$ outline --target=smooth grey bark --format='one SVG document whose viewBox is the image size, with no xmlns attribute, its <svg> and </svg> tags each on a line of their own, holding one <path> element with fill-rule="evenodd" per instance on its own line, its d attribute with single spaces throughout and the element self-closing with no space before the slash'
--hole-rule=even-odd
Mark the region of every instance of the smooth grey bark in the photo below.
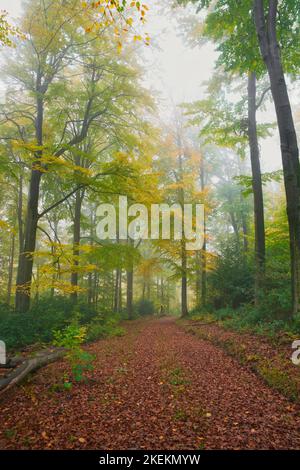
<svg viewBox="0 0 300 470">
<path fill-rule="evenodd" d="M 254 201 L 254 215 L 255 237 L 255 262 L 256 266 L 255 279 L 255 304 L 258 305 L 259 297 L 259 293 L 263 280 L 265 268 L 265 234 L 264 211 L 264 204 L 262 180 L 261 176 L 260 157 L 257 130 L 257 124 L 256 115 L 257 109 L 256 98 L 257 94 L 256 89 L 256 75 L 254 72 L 250 72 L 248 78 L 248 132 L 250 151 L 250 155 L 252 174 L 252 182 Z"/>
<path fill-rule="evenodd" d="M 127 270 L 127 309 L 128 319 L 132 319 L 133 317 L 133 266 Z"/>
<path fill-rule="evenodd" d="M 42 174 L 36 167 L 36 163 L 32 165 L 28 196 L 27 211 L 24 230 L 24 243 L 19 255 L 15 306 L 17 311 L 25 312 L 30 308 L 31 285 L 32 281 L 33 261 L 33 257 L 36 245 L 38 220 L 39 220 L 38 208 L 40 192 L 40 185 Z M 43 132 L 44 110 L 44 97 L 41 91 L 41 77 L 38 73 L 37 82 L 36 117 L 35 128 L 36 140 L 39 147 L 43 147 Z M 38 161 L 42 156 L 42 151 L 38 151 L 35 156 Z"/>
<path fill-rule="evenodd" d="M 7 294 L 7 304 L 10 305 L 12 291 L 13 277 L 13 273 L 15 254 L 15 242 L 16 236 L 14 231 L 11 236 L 11 242 L 9 260 L 8 275 Z"/>
<path fill-rule="evenodd" d="M 300 172 L 299 153 L 297 139 L 290 101 L 286 83 L 284 73 L 277 36 L 277 30 L 278 0 L 268 0 L 267 5 L 267 13 L 264 9 L 265 4 L 263 0 L 253 0 L 253 5 L 255 24 L 260 49 L 263 60 L 267 68 L 270 80 L 272 96 L 274 101 L 280 137 L 285 189 L 286 195 L 290 243 L 291 273 L 292 313 L 296 314 L 299 309 L 300 285 Z"/>
<path fill-rule="evenodd" d="M 78 286 L 79 274 L 78 276 L 79 258 L 80 252 L 81 230 L 81 216 L 82 204 L 84 196 L 84 190 L 79 190 L 75 194 L 74 216 L 73 235 L 73 264 L 71 276 L 71 286 L 75 289 L 71 294 L 71 298 L 75 304 L 78 298 L 78 292 L 76 289 Z"/>
<path fill-rule="evenodd" d="M 181 245 L 181 316 L 184 317 L 188 316 L 188 309 L 187 290 L 187 260 L 185 242 L 184 240 Z"/>
<path fill-rule="evenodd" d="M 207 273 L 206 275 L 207 267 L 207 242 L 206 237 L 207 239 L 206 226 L 206 210 L 204 210 L 204 241 L 201 253 L 201 303 L 203 308 L 206 304 L 207 290 Z M 205 170 L 204 159 L 202 155 L 200 166 L 200 178 L 201 190 L 203 194 L 206 186 L 205 183 Z"/>
<path fill-rule="evenodd" d="M 187 278 L 187 263 L 186 242 L 184 237 L 181 243 L 181 316 L 184 317 L 188 316 L 188 300 L 187 289 L 188 285 Z M 179 202 L 183 212 L 185 200 L 185 196 L 183 186 L 178 192 Z M 183 183 L 183 157 L 181 153 L 178 160 L 179 162 L 179 181 Z M 181 143 L 180 146 L 181 148 Z"/>
<path fill-rule="evenodd" d="M 118 313 L 119 311 L 120 313 L 120 297 L 121 271 L 120 269 L 117 269 L 115 273 L 115 277 L 114 296 L 114 312 Z"/>
</svg>

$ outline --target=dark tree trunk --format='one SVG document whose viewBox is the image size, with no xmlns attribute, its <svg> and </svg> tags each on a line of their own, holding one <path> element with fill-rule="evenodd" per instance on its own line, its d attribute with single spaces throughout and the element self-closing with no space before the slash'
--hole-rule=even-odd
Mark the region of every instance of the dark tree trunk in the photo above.
<svg viewBox="0 0 300 470">
<path fill-rule="evenodd" d="M 94 301 L 95 294 L 94 292 L 93 273 L 89 271 L 88 278 L 88 304 L 91 306 Z M 93 247 L 94 243 L 94 227 L 95 223 L 94 218 L 94 213 L 93 208 L 91 208 L 90 217 L 90 246 Z"/>
<path fill-rule="evenodd" d="M 170 311 L 170 284 L 168 280 L 167 282 L 167 296 L 166 305 L 167 313 L 171 312 Z"/>
<path fill-rule="evenodd" d="M 120 288 L 120 284 L 121 280 L 120 275 L 120 269 L 117 269 L 116 272 L 115 280 L 114 295 L 114 312 L 118 313 L 120 310 L 119 296 Z"/>
<path fill-rule="evenodd" d="M 255 262 L 256 266 L 255 281 L 255 304 L 258 305 L 259 295 L 259 289 L 261 288 L 263 280 L 265 268 L 265 235 L 264 212 L 264 206 L 262 180 L 261 175 L 260 158 L 257 132 L 256 111 L 256 76 L 254 72 L 250 72 L 248 79 L 248 130 L 250 150 L 250 154 L 252 173 L 252 183 L 254 199 L 254 215 L 255 237 Z"/>
<path fill-rule="evenodd" d="M 129 271 L 128 269 L 127 272 L 127 310 L 128 318 L 131 319 L 133 318 L 133 267 L 130 267 Z"/>
<path fill-rule="evenodd" d="M 195 258 L 196 264 L 196 278 L 195 282 L 196 300 L 196 307 L 200 309 L 201 303 L 201 266 L 202 262 L 201 257 L 201 253 L 202 252 L 198 251 L 196 253 L 196 260 Z"/>
<path fill-rule="evenodd" d="M 207 250 L 206 217 L 206 212 L 204 209 L 204 241 L 201 254 L 201 303 L 204 308 L 206 304 L 207 284 L 207 273 L 206 275 L 207 267 Z M 202 155 L 200 169 L 200 176 L 201 190 L 203 194 L 205 190 L 205 175 L 204 160 Z"/>
<path fill-rule="evenodd" d="M 150 277 L 147 281 L 147 300 L 151 300 L 151 280 Z"/>
<path fill-rule="evenodd" d="M 188 316 L 188 301 L 187 290 L 188 286 L 187 277 L 187 264 L 186 241 L 183 235 L 181 243 L 180 253 L 181 259 L 181 316 L 184 317 Z M 183 183 L 184 176 L 183 171 L 183 156 L 181 147 L 182 147 L 181 143 L 181 139 L 179 137 L 178 144 L 179 142 L 180 154 L 178 160 L 178 182 Z M 178 191 L 178 200 L 182 210 L 182 213 L 184 213 L 185 196 L 183 185 Z"/>
<path fill-rule="evenodd" d="M 181 255 L 181 272 L 182 270 L 181 279 L 181 316 L 184 317 L 188 316 L 188 311 L 187 290 L 187 258 L 186 254 L 185 241 L 182 242 Z"/>
<path fill-rule="evenodd" d="M 164 279 L 162 278 L 161 278 L 161 285 L 160 283 L 161 291 L 161 304 L 164 305 L 165 301 L 164 283 Z"/>
<path fill-rule="evenodd" d="M 123 303 L 122 283 L 122 269 L 120 269 L 119 272 L 119 281 L 118 298 L 119 312 L 121 312 L 122 311 Z"/>
<path fill-rule="evenodd" d="M 243 213 L 242 218 L 242 222 L 243 240 L 243 247 L 244 253 L 247 253 L 249 251 L 248 234 L 248 230 L 247 221 L 245 216 Z"/>
<path fill-rule="evenodd" d="M 19 253 L 23 252 L 24 246 L 24 240 L 23 219 L 23 174 L 21 173 L 19 180 L 18 198 L 17 209 L 18 228 L 19 240 Z"/>
<path fill-rule="evenodd" d="M 16 236 L 14 231 L 11 236 L 11 243 L 9 261 L 8 277 L 7 294 L 7 304 L 10 305 L 12 289 L 13 277 L 13 271 L 15 255 L 15 242 Z"/>
<path fill-rule="evenodd" d="M 134 267 L 132 259 L 130 259 L 127 269 L 126 273 L 127 283 L 126 307 L 127 311 L 128 319 L 132 319 L 133 317 L 133 289 L 134 271 Z M 127 244 L 132 247 L 134 246 L 134 242 L 129 238 L 128 239 Z"/>
<path fill-rule="evenodd" d="M 282 64 L 276 30 L 277 16 L 278 0 L 268 0 L 268 7 L 267 18 L 265 15 L 264 4 L 263 0 L 254 0 L 254 13 L 256 29 L 260 48 L 262 56 L 267 68 L 270 80 L 272 94 L 275 106 L 280 137 L 284 177 L 287 205 L 287 213 L 289 226 L 291 269 L 292 311 L 295 315 L 299 308 L 300 284 L 300 174 L 299 153 L 294 122 Z"/>
<path fill-rule="evenodd" d="M 37 229 L 39 215 L 38 214 L 38 209 L 40 190 L 40 185 L 42 174 L 37 167 L 35 162 L 32 167 L 29 189 L 27 211 L 24 232 L 24 242 L 22 250 L 19 255 L 19 260 L 17 277 L 16 296 L 16 311 L 25 312 L 29 310 L 30 304 L 31 289 L 33 270 L 34 253 L 36 245 Z M 37 146 L 43 147 L 43 131 L 44 109 L 44 102 L 43 97 L 40 91 L 40 79 L 38 78 L 36 107 L 37 111 L 35 127 Z M 38 161 L 42 156 L 42 149 L 35 154 Z"/>
<path fill-rule="evenodd" d="M 75 290 L 71 294 L 71 298 L 76 304 L 78 297 L 78 293 L 76 289 L 78 286 L 78 278 L 79 278 L 78 274 L 79 260 L 80 251 L 81 229 L 81 213 L 83 197 L 83 190 L 78 190 L 75 194 L 74 220 L 73 233 L 73 262 L 71 278 L 71 285 Z"/>
<path fill-rule="evenodd" d="M 146 288 L 146 282 L 144 277 L 143 282 L 142 295 L 142 299 L 145 300 Z"/>
<path fill-rule="evenodd" d="M 16 301 L 16 311 L 27 312 L 30 306 L 30 301 L 32 277 L 33 265 L 33 257 L 36 245 L 36 239 L 38 219 L 38 206 L 40 187 L 41 173 L 37 170 L 32 170 L 29 192 L 26 221 L 25 224 L 25 239 L 22 251 L 19 256 L 19 260 L 17 280 Z"/>
<path fill-rule="evenodd" d="M 207 299 L 207 263 L 206 259 L 207 255 L 206 244 L 206 239 L 204 242 L 202 253 L 201 273 L 201 303 L 202 307 L 205 307 Z"/>
</svg>

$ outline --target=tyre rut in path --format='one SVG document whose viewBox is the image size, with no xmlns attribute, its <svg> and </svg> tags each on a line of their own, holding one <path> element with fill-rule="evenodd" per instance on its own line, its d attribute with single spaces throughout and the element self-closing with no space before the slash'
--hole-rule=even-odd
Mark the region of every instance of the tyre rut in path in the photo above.
<svg viewBox="0 0 300 470">
<path fill-rule="evenodd" d="M 35 375 L 29 383 L 13 391 L 0 405 L 0 414 L 3 425 L 0 434 L 0 448 L 13 449 L 204 449 L 273 449 L 300 448 L 300 409 L 271 389 L 253 373 L 240 365 L 223 351 L 209 343 L 186 333 L 171 319 L 137 320 L 126 324 L 127 334 L 122 337 L 99 341 L 87 349 L 96 354 L 95 368 L 87 384 L 75 385 L 70 392 L 56 391 L 55 385 L 61 378 L 66 369 L 64 361 L 49 366 Z"/>
</svg>

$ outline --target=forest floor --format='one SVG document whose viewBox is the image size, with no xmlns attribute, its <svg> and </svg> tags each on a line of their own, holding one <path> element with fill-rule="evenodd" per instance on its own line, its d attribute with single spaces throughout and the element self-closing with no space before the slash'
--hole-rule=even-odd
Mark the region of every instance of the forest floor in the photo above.
<svg viewBox="0 0 300 470">
<path fill-rule="evenodd" d="M 57 387 L 67 369 L 65 360 L 49 365 L 34 375 L 23 385 L 11 391 L 0 402 L 1 427 L 0 432 L 0 449 L 148 449 L 300 449 L 300 407 L 269 387 L 257 374 L 228 354 L 218 346 L 187 332 L 171 318 L 140 320 L 125 323 L 126 332 L 124 336 L 105 339 L 90 345 L 87 349 L 96 355 L 95 365 L 88 382 L 75 385 L 68 391 Z"/>
</svg>

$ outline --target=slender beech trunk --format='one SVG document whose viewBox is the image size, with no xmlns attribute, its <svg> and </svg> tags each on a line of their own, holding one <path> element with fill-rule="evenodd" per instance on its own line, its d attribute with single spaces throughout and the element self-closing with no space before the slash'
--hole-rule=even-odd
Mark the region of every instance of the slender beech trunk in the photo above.
<svg viewBox="0 0 300 470">
<path fill-rule="evenodd" d="M 196 255 L 196 277 L 195 282 L 196 302 L 196 307 L 200 308 L 201 304 L 201 263 L 202 265 L 201 256 L 201 252 L 199 251 L 197 251 L 195 257 Z"/>
<path fill-rule="evenodd" d="M 11 243 L 10 250 L 9 263 L 8 276 L 7 295 L 7 304 L 10 305 L 12 289 L 13 277 L 13 271 L 15 255 L 15 242 L 16 236 L 14 231 L 11 236 Z"/>
<path fill-rule="evenodd" d="M 257 108 L 256 103 L 256 75 L 254 72 L 250 72 L 248 78 L 248 129 L 252 175 L 252 183 L 254 199 L 254 215 L 255 237 L 255 262 L 256 266 L 255 279 L 255 304 L 258 305 L 259 299 L 259 291 L 262 286 L 265 268 L 265 234 L 264 211 L 263 191 L 261 174 L 259 146 L 258 141 L 256 115 Z"/>
<path fill-rule="evenodd" d="M 247 221 L 246 217 L 244 213 L 242 213 L 242 223 L 243 241 L 243 247 L 244 253 L 247 253 L 249 251 L 248 234 L 248 228 Z"/>
<path fill-rule="evenodd" d="M 147 292 L 146 297 L 147 295 L 147 300 L 151 300 L 151 278 L 149 277 L 147 281 Z"/>
<path fill-rule="evenodd" d="M 181 316 L 184 317 L 188 316 L 188 304 L 187 289 L 188 285 L 187 280 L 187 260 L 186 245 L 186 241 L 183 233 L 183 238 L 181 244 Z M 180 205 L 182 209 L 182 214 L 184 210 L 185 196 L 183 186 L 178 192 L 178 196 Z M 182 153 L 179 156 L 179 178 L 180 182 L 183 182 L 183 162 Z"/>
<path fill-rule="evenodd" d="M 130 258 L 129 264 L 127 268 L 126 275 L 127 282 L 126 303 L 126 307 L 127 311 L 128 319 L 132 319 L 133 317 L 133 281 L 134 277 L 133 272 L 133 263 L 131 259 Z M 133 246 L 133 242 L 129 237 L 127 242 L 129 246 Z"/>
<path fill-rule="evenodd" d="M 119 272 L 119 287 L 118 298 L 119 312 L 121 312 L 123 307 L 123 300 L 122 283 L 122 269 L 120 269 Z"/>
<path fill-rule="evenodd" d="M 182 270 L 181 279 L 181 316 L 184 317 L 188 316 L 188 311 L 187 290 L 187 260 L 185 242 L 184 240 L 181 245 L 181 272 Z"/>
<path fill-rule="evenodd" d="M 93 273 L 89 271 L 88 278 L 88 291 L 87 295 L 88 299 L 88 304 L 91 306 L 94 300 L 94 292 L 93 285 L 94 287 L 93 280 Z M 95 223 L 94 218 L 94 212 L 92 208 L 91 207 L 90 218 L 90 246 L 93 247 L 94 243 L 94 227 Z"/>
<path fill-rule="evenodd" d="M 96 272 L 94 274 L 94 283 L 93 292 L 94 294 L 93 299 L 93 303 L 96 308 L 97 308 L 98 302 L 98 297 L 99 279 L 99 274 L 100 273 Z"/>
<path fill-rule="evenodd" d="M 289 97 L 282 64 L 276 30 L 278 9 L 278 0 L 268 0 L 268 9 L 267 16 L 265 15 L 264 0 L 253 0 L 255 24 L 260 48 L 262 56 L 267 68 L 270 80 L 272 94 L 275 106 L 280 137 L 281 149 L 287 205 L 287 213 L 289 226 L 291 269 L 292 313 L 296 314 L 299 308 L 300 286 L 300 174 L 299 153 L 295 128 Z"/>
<path fill-rule="evenodd" d="M 167 313 L 171 312 L 170 311 L 170 284 L 168 279 L 167 284 L 167 299 L 166 303 Z"/>
<path fill-rule="evenodd" d="M 201 302 L 203 308 L 206 304 L 207 290 L 207 244 L 206 221 L 206 211 L 204 207 L 204 241 L 201 254 Z M 204 160 L 202 155 L 200 167 L 200 178 L 201 190 L 203 194 L 205 190 L 205 175 Z"/>
<path fill-rule="evenodd" d="M 19 179 L 18 197 L 17 208 L 18 229 L 19 239 L 19 253 L 23 252 L 24 244 L 24 240 L 23 219 L 23 175 L 21 172 Z"/>
<path fill-rule="evenodd" d="M 72 287 L 76 289 L 78 286 L 78 282 L 79 274 L 78 276 L 79 259 L 80 251 L 81 229 L 81 214 L 83 198 L 83 190 L 78 190 L 75 194 L 74 220 L 73 233 L 73 265 L 71 277 L 71 283 Z M 77 290 L 73 290 L 75 291 L 71 293 L 71 299 L 76 303 L 78 298 L 78 294 Z"/>
<path fill-rule="evenodd" d="M 164 305 L 165 301 L 165 295 L 164 284 L 164 280 L 165 279 L 161 278 L 161 304 Z"/>
<path fill-rule="evenodd" d="M 128 319 L 132 319 L 133 317 L 133 267 L 130 267 L 127 271 L 127 309 Z"/>
<path fill-rule="evenodd" d="M 120 269 L 117 269 L 116 272 L 115 280 L 114 295 L 114 312 L 118 313 L 120 310 L 119 296 L 120 288 L 120 284 L 121 280 L 120 275 Z"/>
</svg>

